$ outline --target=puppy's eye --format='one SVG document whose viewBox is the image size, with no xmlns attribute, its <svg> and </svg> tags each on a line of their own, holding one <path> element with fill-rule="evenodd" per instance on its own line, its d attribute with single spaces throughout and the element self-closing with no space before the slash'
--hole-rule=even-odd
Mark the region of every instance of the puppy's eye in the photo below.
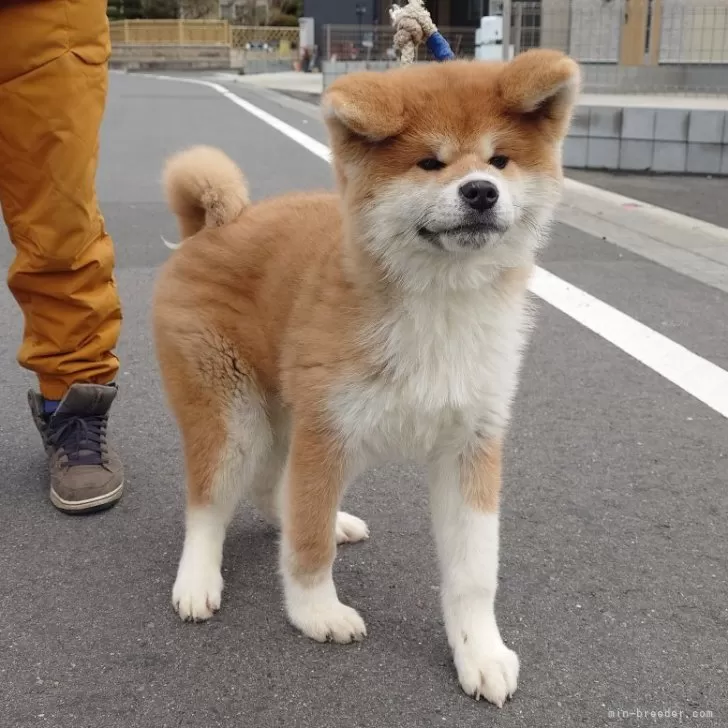
<svg viewBox="0 0 728 728">
<path fill-rule="evenodd" d="M 441 169 L 447 166 L 442 162 L 436 158 L 426 158 L 417 162 L 417 166 L 426 171 L 436 171 Z"/>
<path fill-rule="evenodd" d="M 496 155 L 489 160 L 489 164 L 496 167 L 498 169 L 504 169 L 507 165 L 509 161 L 508 157 L 501 155 Z"/>
</svg>

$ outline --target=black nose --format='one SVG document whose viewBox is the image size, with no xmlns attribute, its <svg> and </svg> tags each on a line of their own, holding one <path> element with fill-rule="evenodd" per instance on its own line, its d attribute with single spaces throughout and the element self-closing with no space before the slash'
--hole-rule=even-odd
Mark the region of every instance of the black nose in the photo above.
<svg viewBox="0 0 728 728">
<path fill-rule="evenodd" d="M 461 196 L 468 205 L 479 212 L 483 212 L 493 207 L 499 198 L 499 192 L 497 187 L 491 182 L 484 180 L 473 180 L 464 184 L 458 189 Z"/>
</svg>

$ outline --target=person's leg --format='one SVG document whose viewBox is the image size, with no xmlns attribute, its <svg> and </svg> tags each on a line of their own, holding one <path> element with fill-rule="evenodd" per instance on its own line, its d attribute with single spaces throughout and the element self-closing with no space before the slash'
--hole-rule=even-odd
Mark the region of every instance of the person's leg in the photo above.
<svg viewBox="0 0 728 728">
<path fill-rule="evenodd" d="M 106 443 L 106 417 L 117 390 L 113 383 L 119 364 L 114 352 L 121 324 L 120 304 L 113 275 L 114 257 L 112 242 L 105 229 L 95 195 L 95 181 L 100 127 L 107 93 L 109 42 L 105 3 L 92 0 L 58 0 L 52 3 L 25 3 L 0 9 L 0 109 L 0 204 L 17 254 L 7 279 L 25 318 L 24 338 L 18 356 L 20 364 L 38 375 L 40 395 L 30 393 L 31 408 L 49 454 L 51 467 L 51 497 L 55 505 L 65 511 L 84 512 L 113 504 L 121 495 L 123 480 L 121 464 Z"/>
</svg>

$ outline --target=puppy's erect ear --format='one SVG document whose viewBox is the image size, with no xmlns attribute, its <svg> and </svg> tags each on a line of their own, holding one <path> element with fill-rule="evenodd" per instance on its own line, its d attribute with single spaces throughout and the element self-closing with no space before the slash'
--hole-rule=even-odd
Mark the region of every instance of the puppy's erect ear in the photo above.
<svg viewBox="0 0 728 728">
<path fill-rule="evenodd" d="M 322 105 L 326 121 L 332 131 L 344 129 L 351 133 L 373 142 L 381 141 L 398 134 L 404 128 L 404 108 L 402 98 L 396 86 L 384 73 L 370 72 L 361 72 L 347 75 L 336 80 L 324 94 Z"/>
<path fill-rule="evenodd" d="M 580 72 L 578 64 L 568 56 L 558 51 L 542 49 L 534 49 L 521 54 L 505 65 L 499 79 L 499 90 L 506 107 L 515 112 L 543 119 L 551 123 L 555 133 L 560 137 L 566 134 L 571 115 L 580 87 Z"/>
</svg>

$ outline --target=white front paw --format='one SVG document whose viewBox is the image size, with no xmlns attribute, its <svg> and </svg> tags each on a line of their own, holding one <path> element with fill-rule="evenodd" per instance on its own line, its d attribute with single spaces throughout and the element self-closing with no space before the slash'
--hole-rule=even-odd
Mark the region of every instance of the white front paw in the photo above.
<svg viewBox="0 0 728 728">
<path fill-rule="evenodd" d="M 338 512 L 336 519 L 336 540 L 337 544 L 348 543 L 355 543 L 369 538 L 369 530 L 366 522 L 359 518 L 345 512 Z"/>
<path fill-rule="evenodd" d="M 186 621 L 201 621 L 208 620 L 220 608 L 223 585 L 223 580 L 219 568 L 214 565 L 198 563 L 182 560 L 174 586 L 172 599 L 174 608 L 182 619 Z"/>
<path fill-rule="evenodd" d="M 331 641 L 344 644 L 356 641 L 361 641 L 366 635 L 366 626 L 361 616 L 354 609 L 337 601 L 326 604 L 289 608 L 289 617 L 292 623 L 307 636 L 319 642 Z"/>
<path fill-rule="evenodd" d="M 516 692 L 519 669 L 519 660 L 515 652 L 506 647 L 500 639 L 485 642 L 475 639 L 471 640 L 469 635 L 463 633 L 461 642 L 453 651 L 454 660 L 461 686 L 467 694 L 478 699 L 482 697 L 500 707 Z"/>
<path fill-rule="evenodd" d="M 338 600 L 334 584 L 330 577 L 315 585 L 305 586 L 284 574 L 287 612 L 291 623 L 307 636 L 319 642 L 333 641 L 339 643 L 349 643 L 353 641 L 361 641 L 366 635 L 366 625 L 356 610 L 343 604 Z"/>
</svg>

